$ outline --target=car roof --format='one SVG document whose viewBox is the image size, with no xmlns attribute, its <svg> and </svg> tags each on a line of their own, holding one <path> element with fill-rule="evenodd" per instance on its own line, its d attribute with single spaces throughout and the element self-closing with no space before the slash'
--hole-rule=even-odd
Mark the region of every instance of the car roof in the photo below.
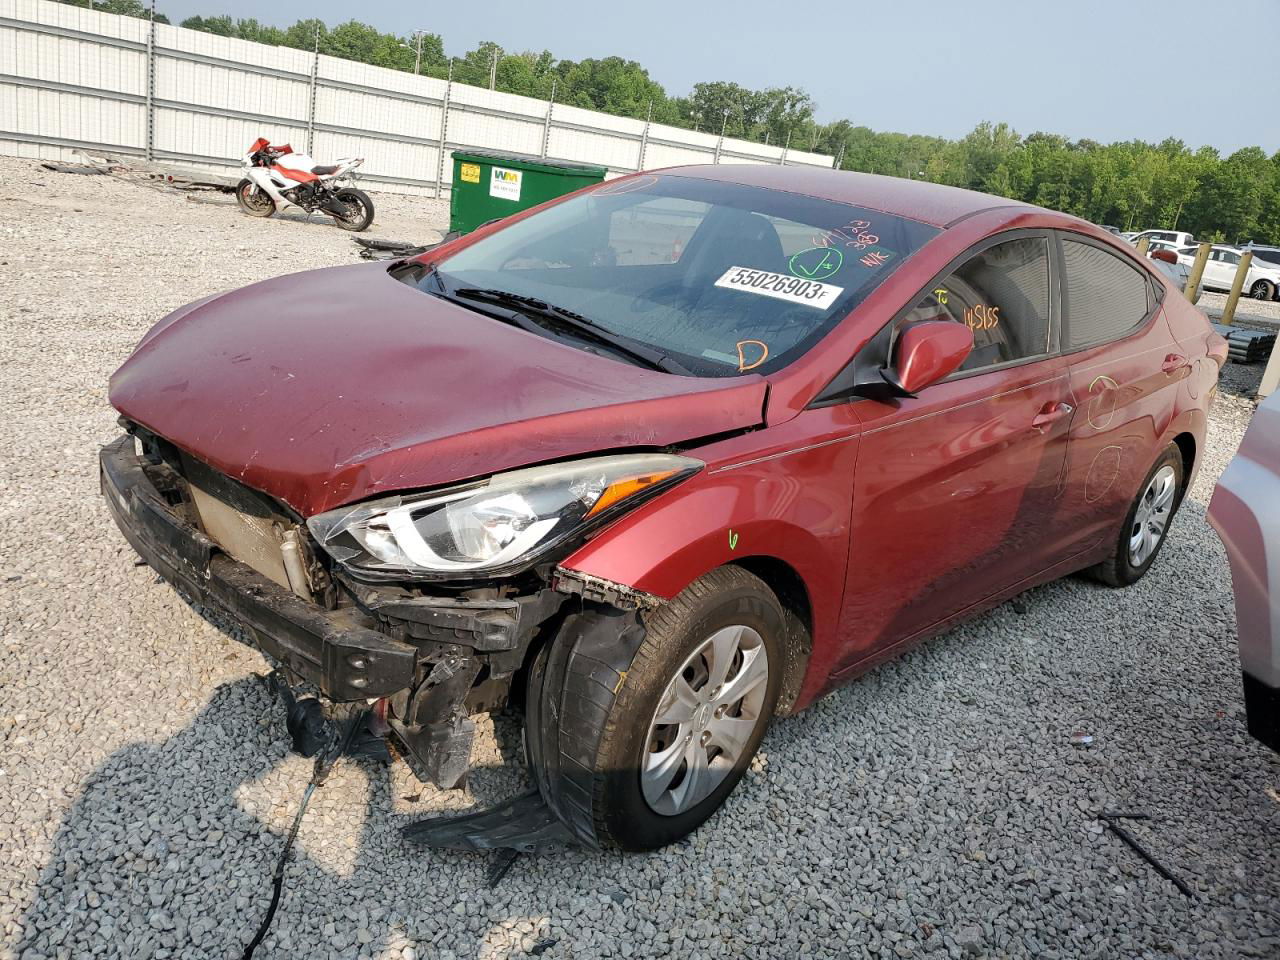
<svg viewBox="0 0 1280 960">
<path fill-rule="evenodd" d="M 946 227 L 959 220 L 983 211 L 998 208 L 1011 208 L 1010 213 L 1038 212 L 1055 213 L 1032 205 L 989 194 L 924 181 L 816 167 L 755 164 L 722 164 L 677 167 L 658 171 L 664 174 L 720 181 L 795 193 L 871 209 L 940 227 Z M 1063 219 L 1074 222 L 1076 218 L 1058 213 Z"/>
</svg>

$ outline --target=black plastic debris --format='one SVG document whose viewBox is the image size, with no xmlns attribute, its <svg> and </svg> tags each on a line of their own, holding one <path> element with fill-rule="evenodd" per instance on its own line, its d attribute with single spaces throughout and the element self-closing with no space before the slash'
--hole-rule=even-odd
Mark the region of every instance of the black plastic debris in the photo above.
<svg viewBox="0 0 1280 960">
<path fill-rule="evenodd" d="M 1269 358 L 1276 344 L 1277 334 L 1273 331 L 1252 330 L 1213 322 L 1213 329 L 1228 340 L 1229 360 L 1238 363 L 1251 363 L 1264 361 Z"/>
<path fill-rule="evenodd" d="M 547 805 L 538 789 L 534 788 L 491 808 L 462 816 L 424 819 L 404 826 L 400 832 L 406 839 L 424 846 L 474 852 L 502 849 L 509 849 L 524 853 L 534 853 L 553 847 L 572 845 L 575 841 L 568 828 Z"/>
<path fill-rule="evenodd" d="M 499 849 L 493 854 L 493 858 L 486 872 L 486 883 L 489 888 L 495 888 L 506 875 L 520 854 L 516 849 Z"/>
<path fill-rule="evenodd" d="M 427 251 L 438 244 L 420 245 L 414 245 L 407 242 L 374 238 L 353 237 L 354 242 L 361 248 L 357 254 L 362 258 L 368 260 L 391 260 L 414 256 Z"/>
<path fill-rule="evenodd" d="M 351 709 L 340 732 L 334 725 L 328 725 L 326 742 L 317 752 L 312 776 L 305 790 L 272 874 L 272 893 L 267 910 L 257 930 L 242 955 L 242 960 L 250 960 L 270 929 L 282 895 L 284 873 L 305 812 L 315 791 L 323 785 L 338 759 L 348 751 L 358 731 L 367 722 L 367 711 L 360 709 Z"/>
<path fill-rule="evenodd" d="M 1194 897 L 1194 891 L 1185 882 L 1166 867 L 1151 853 L 1127 830 L 1116 821 L 1123 819 L 1138 820 L 1148 820 L 1150 815 L 1140 812 L 1126 812 L 1104 811 L 1098 814 L 1098 818 L 1122 840 L 1145 860 L 1162 876 L 1174 884 L 1181 893 L 1190 898 Z"/>
<path fill-rule="evenodd" d="M 105 175 L 106 171 L 87 164 L 48 162 L 44 162 L 40 165 L 45 169 L 56 172 L 84 175 Z"/>
</svg>

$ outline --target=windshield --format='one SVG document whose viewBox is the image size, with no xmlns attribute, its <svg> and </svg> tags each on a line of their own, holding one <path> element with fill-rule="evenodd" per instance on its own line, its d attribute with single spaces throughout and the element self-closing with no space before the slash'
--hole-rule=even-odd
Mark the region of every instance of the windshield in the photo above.
<svg viewBox="0 0 1280 960">
<path fill-rule="evenodd" d="M 435 272 L 407 278 L 429 293 L 456 293 L 461 303 L 481 290 L 491 299 L 474 307 L 486 312 L 495 291 L 533 299 L 574 314 L 593 328 L 676 361 L 671 367 L 701 376 L 734 376 L 747 371 L 766 373 L 783 367 L 814 344 L 914 252 L 939 232 L 936 228 L 880 212 L 784 192 L 696 178 L 649 175 L 607 183 L 514 224 L 437 263 Z M 551 323 L 548 334 L 577 344 L 579 333 Z"/>
</svg>

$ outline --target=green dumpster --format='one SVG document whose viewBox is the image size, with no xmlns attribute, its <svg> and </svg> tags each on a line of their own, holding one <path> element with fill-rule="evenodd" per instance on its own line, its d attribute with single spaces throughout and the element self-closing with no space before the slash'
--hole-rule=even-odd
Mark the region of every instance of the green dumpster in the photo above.
<svg viewBox="0 0 1280 960">
<path fill-rule="evenodd" d="M 491 220 L 506 216 L 603 180 L 606 172 L 606 167 L 543 159 L 533 160 L 507 154 L 472 151 L 454 151 L 449 231 L 466 233 Z"/>
</svg>

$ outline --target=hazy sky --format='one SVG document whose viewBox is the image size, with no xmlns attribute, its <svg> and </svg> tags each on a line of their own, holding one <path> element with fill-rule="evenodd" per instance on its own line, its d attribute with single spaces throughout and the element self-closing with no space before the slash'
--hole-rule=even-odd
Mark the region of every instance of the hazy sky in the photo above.
<svg viewBox="0 0 1280 960">
<path fill-rule="evenodd" d="M 556 0 L 456 0 L 418 4 L 352 3 L 346 0 L 156 0 L 174 23 L 191 14 L 229 14 L 284 26 L 304 17 L 320 17 L 332 25 L 353 18 L 405 35 L 420 27 L 442 36 L 448 54 L 459 55 L 486 39 L 513 51 L 549 49 L 557 58 L 578 59 L 618 55 L 641 62 L 672 96 L 685 93 L 699 80 L 727 80 L 751 87 L 797 85 L 817 101 L 819 123 L 843 118 L 878 129 L 959 137 L 983 120 L 1006 121 L 1023 135 L 1040 130 L 1102 141 L 1178 137 L 1194 147 L 1208 143 L 1225 153 L 1254 143 L 1272 153 L 1280 149 L 1280 0 L 1240 0 L 1224 5 L 1206 0 L 845 0 L 738 0 L 734 3 L 654 0 L 619 11 L 618 3 Z"/>
</svg>

